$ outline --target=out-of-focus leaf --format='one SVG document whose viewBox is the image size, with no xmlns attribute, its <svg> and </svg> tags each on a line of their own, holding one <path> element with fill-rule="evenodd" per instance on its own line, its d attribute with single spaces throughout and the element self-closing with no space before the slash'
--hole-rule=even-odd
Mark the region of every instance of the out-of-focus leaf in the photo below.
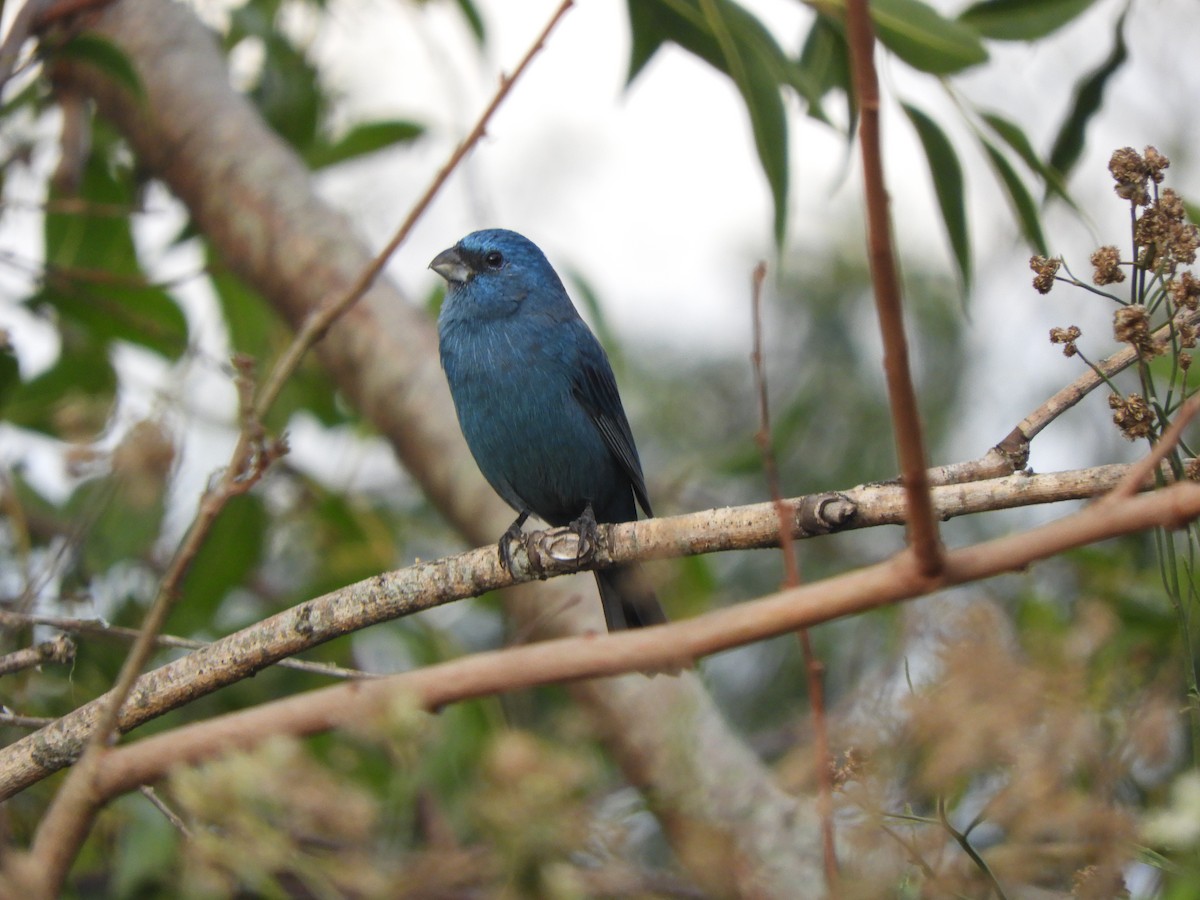
<svg viewBox="0 0 1200 900">
<path fill-rule="evenodd" d="M 20 384 L 20 374 L 18 361 L 11 345 L 4 335 L 0 335 L 0 418 L 3 418 L 5 404 L 8 398 Z"/>
<path fill-rule="evenodd" d="M 1047 252 L 1046 244 L 1040 221 L 1037 205 L 1027 188 L 1002 152 L 986 139 L 981 138 L 981 142 L 1008 195 L 1022 232 L 1031 247 L 1044 256 Z"/>
<path fill-rule="evenodd" d="M 996 113 L 986 112 L 981 114 L 981 118 L 1004 143 L 1017 154 L 1028 167 L 1040 176 L 1045 186 L 1047 195 L 1052 194 L 1065 201 L 1075 209 L 1076 205 L 1068 193 L 1060 175 L 1046 164 L 1037 153 L 1022 129 L 1010 120 Z"/>
<path fill-rule="evenodd" d="M 1 411 L 5 420 L 19 426 L 54 436 L 62 436 L 63 427 L 77 435 L 87 431 L 99 431 L 107 419 L 115 399 L 117 377 L 105 351 L 92 345 L 78 346 L 65 345 L 58 361 L 48 370 L 14 388 Z M 65 411 L 69 413 L 70 425 L 61 421 L 58 416 Z"/>
<path fill-rule="evenodd" d="M 971 258 L 969 234 L 964 201 L 964 178 L 960 163 L 952 145 L 940 127 L 927 115 L 915 107 L 905 104 L 903 108 L 914 127 L 923 146 L 943 219 L 963 284 L 968 286 L 971 281 Z"/>
<path fill-rule="evenodd" d="M 1188 220 L 1193 223 L 1200 223 L 1200 204 L 1195 203 L 1184 199 L 1183 203 Z"/>
<path fill-rule="evenodd" d="M 302 155 L 312 147 L 319 134 L 320 112 L 323 102 L 316 69 L 301 51 L 288 42 L 278 32 L 273 32 L 265 40 L 266 54 L 258 80 L 249 95 L 271 127 Z"/>
<path fill-rule="evenodd" d="M 486 35 L 484 22 L 478 10 L 472 0 L 455 0 L 458 6 L 478 44 L 481 46 L 485 43 Z"/>
<path fill-rule="evenodd" d="M 989 58 L 978 33 L 954 20 L 948 19 L 920 0 L 873 0 L 870 8 L 879 41 L 904 61 L 918 70 L 938 75 L 947 75 L 984 62 Z"/>
<path fill-rule="evenodd" d="M 311 594 L 321 594 L 358 581 L 394 566 L 396 542 L 395 523 L 388 520 L 379 509 L 364 501 L 326 490 L 310 480 L 306 485 L 315 502 L 312 508 L 314 525 L 318 529 L 316 549 L 322 560 L 308 589 Z"/>
<path fill-rule="evenodd" d="M 1123 65 L 1127 58 L 1127 48 L 1124 33 L 1127 11 L 1119 18 L 1115 31 L 1114 45 L 1105 61 L 1077 86 L 1070 111 L 1059 130 L 1050 153 L 1049 166 L 1065 180 L 1078 160 L 1085 145 L 1086 128 L 1092 117 L 1100 108 L 1107 83 Z"/>
<path fill-rule="evenodd" d="M 182 585 L 180 603 L 173 622 L 186 634 L 204 627 L 228 592 L 235 587 L 244 583 L 261 561 L 269 518 L 261 499 L 253 494 L 243 494 L 232 499 L 222 512 L 189 568 Z"/>
<path fill-rule="evenodd" d="M 822 101 L 832 90 L 840 90 L 846 99 L 848 131 L 852 132 L 857 115 L 854 93 L 852 89 L 850 63 L 842 23 L 827 16 L 818 14 L 814 20 L 805 40 L 798 62 L 801 71 L 814 88 L 815 93 Z M 808 114 L 823 121 L 827 121 L 822 107 L 810 103 Z"/>
<path fill-rule="evenodd" d="M 421 136 L 425 131 L 424 127 L 416 123 L 402 120 L 368 122 L 356 126 L 340 139 L 330 144 L 317 142 L 304 156 L 310 168 L 316 169 L 336 164 L 382 150 L 397 144 L 410 142 Z"/>
<path fill-rule="evenodd" d="M 233 349 L 258 361 L 260 372 L 265 373 L 271 364 L 282 354 L 293 338 L 293 332 L 263 299 L 232 274 L 218 266 L 212 266 L 211 282 L 215 290 L 228 328 Z M 343 424 L 348 418 L 348 411 L 339 403 L 327 376 L 311 358 L 305 360 L 284 386 L 278 398 L 266 417 L 265 423 L 268 428 L 278 431 L 284 429 L 294 411 L 305 408 L 326 425 Z"/>
<path fill-rule="evenodd" d="M 144 89 L 140 78 L 126 54 L 112 42 L 92 32 L 84 32 L 77 35 L 53 51 L 56 57 L 84 62 L 100 70 L 134 94 L 140 97 L 144 95 Z"/>
<path fill-rule="evenodd" d="M 1081 14 L 1094 4 L 1095 0 L 981 0 L 966 9 L 958 18 L 959 22 L 972 28 L 984 37 L 997 40 L 1018 40 L 1033 41 L 1049 35 Z"/>
<path fill-rule="evenodd" d="M 747 108 L 760 161 L 770 187 L 775 207 L 774 230 L 777 242 L 781 243 L 786 225 L 788 177 L 787 152 L 788 143 L 787 124 L 780 88 L 784 84 L 809 93 L 813 90 L 794 63 L 790 61 L 761 22 L 732 0 L 630 0 L 628 7 L 633 37 L 629 78 L 631 82 L 663 43 L 671 40 L 730 76 L 740 91 Z"/>
<path fill-rule="evenodd" d="M 120 211 L 133 208 L 132 186 L 111 171 L 99 153 L 93 153 L 84 166 L 81 193 L 86 202 L 82 211 L 49 211 L 45 217 L 46 278 L 41 292 L 25 302 L 30 305 L 47 304 L 56 310 L 64 327 L 78 328 L 92 340 L 105 344 L 118 339 L 138 344 L 169 358 L 177 358 L 187 345 L 188 328 L 183 312 L 167 292 L 147 281 L 136 252 L 129 214 Z"/>
<path fill-rule="evenodd" d="M 102 574 L 117 563 L 146 559 L 158 536 L 164 510 L 163 493 L 161 489 L 155 494 L 136 494 L 128 490 L 124 479 L 111 475 L 86 481 L 75 490 L 65 506 L 65 511 L 76 526 L 84 525 L 81 548 L 83 565 L 88 575 Z"/>
</svg>

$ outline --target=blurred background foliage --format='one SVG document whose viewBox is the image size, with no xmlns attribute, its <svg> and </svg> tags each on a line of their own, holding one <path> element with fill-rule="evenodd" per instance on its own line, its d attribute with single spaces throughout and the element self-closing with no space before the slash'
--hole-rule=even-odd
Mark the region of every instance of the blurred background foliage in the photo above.
<svg viewBox="0 0 1200 900">
<path fill-rule="evenodd" d="M 996 877 L 1106 897 L 1136 845 L 1144 883 L 1165 885 L 1162 896 L 1200 896 L 1199 835 L 1171 850 L 1170 814 L 1200 813 L 1179 773 L 1194 772 L 1192 741 L 1176 714 L 1193 651 L 1165 597 L 1149 540 L 1081 552 L 971 592 L 981 613 L 887 610 L 819 629 L 851 848 L 891 842 L 893 854 L 864 851 L 860 895 L 977 895 L 994 875 L 955 846 L 995 848 Z M 560 689 L 461 704 L 431 719 L 405 709 L 355 735 L 268 744 L 253 754 L 178 773 L 161 792 L 188 829 L 181 832 L 141 794 L 124 798 L 104 815 L 74 873 L 78 896 L 697 896 L 670 858 L 647 802 L 624 784 Z M 43 322 L 53 359 L 36 368 L 0 334 L 0 436 L 13 447 L 0 474 L 0 602 L 10 610 L 135 628 L 196 498 L 179 493 L 180 454 L 196 424 L 227 434 L 236 427 L 232 410 L 214 415 L 180 390 L 189 366 L 219 371 L 232 382 L 229 354 L 243 354 L 265 370 L 291 339 L 282 319 L 206 250 L 204 236 L 187 224 L 174 244 L 199 248 L 202 267 L 181 277 L 206 280 L 218 300 L 220 341 L 202 340 L 171 282 L 150 273 L 137 247 L 149 186 L 123 142 L 103 121 L 86 118 L 89 137 L 46 183 L 40 258 L 0 252 L 0 262 L 32 278 L 32 292 L 2 297 Z M 1124 13 L 1116 19 L 1108 59 L 1078 79 L 1054 141 L 1042 152 L 1020 124 L 970 102 L 954 76 L 987 67 L 996 42 L 1042 40 L 1090 9 L 1092 0 L 981 0 L 949 15 L 920 0 L 876 0 L 871 9 L 885 52 L 954 95 L 961 120 L 941 121 L 904 96 L 904 112 L 927 159 L 953 270 L 919 259 L 904 260 L 916 377 L 935 462 L 972 403 L 963 317 L 976 259 L 965 206 L 967 176 L 994 179 L 1030 252 L 1046 252 L 1046 204 L 1072 207 L 1066 187 L 1108 83 L 1127 60 Z M 190 572 L 168 630 L 200 641 L 240 628 L 286 606 L 413 560 L 458 550 L 457 539 L 409 483 L 361 493 L 283 461 L 259 489 L 234 501 Z M 775 447 L 787 496 L 891 478 L 896 472 L 862 247 L 849 240 L 775 286 L 764 316 Z M 851 141 L 856 120 L 838 0 L 819 2 L 798 53 L 787 52 L 754 13 L 731 0 L 628 0 L 632 81 L 665 43 L 677 44 L 729 77 L 742 97 L 774 205 L 773 231 L 783 257 L 803 251 L 788 239 L 788 105 Z M 612 353 L 661 514 L 765 499 L 748 360 L 623 342 L 606 326 L 604 302 L 580 272 L 571 287 Z M 339 100 L 282 19 L 298 5 L 319 19 L 326 11 L 316 0 L 252 0 L 231 9 L 219 40 L 230 55 L 252 47 L 259 62 L 244 89 L 268 122 L 314 170 L 384 151 L 401 167 L 424 124 L 396 119 L 339 124 Z M 792 790 L 813 790 L 804 674 L 795 640 L 783 638 L 708 660 L 700 669 L 731 719 Z M 367 671 L 397 671 L 505 642 L 499 604 L 485 597 L 321 646 L 309 658 Z M 54 150 L 60 113 L 52 75 L 56 57 L 85 58 L 136 88 L 136 74 L 113 47 L 85 34 L 38 48 L 0 107 L 0 179 Z M 778 551 L 679 560 L 654 566 L 668 610 L 680 618 L 776 589 L 783 574 Z M 56 717 L 109 688 L 125 653 L 124 641 L 81 631 L 74 666 L 8 677 L 3 705 L 26 716 Z M 324 441 L 373 439 L 310 358 L 274 407 L 267 426 Z M 148 725 L 149 732 L 326 684 L 325 676 L 276 667 Z M 902 544 L 896 530 L 824 538 L 800 549 L 808 580 L 879 558 Z M 14 797 L 0 815 L 6 835 L 25 842 L 56 780 Z M 483 52 L 489 29 L 471 0 L 455 2 Z M 47 491 L 27 472 L 51 457 L 61 469 L 59 491 Z M 974 539 L 1014 522 L 987 518 L 948 527 Z M 10 650 L 52 630 L 9 627 Z M 929 635 L 964 638 L 948 656 Z M 1157 844 L 1138 829 L 1141 820 L 1160 822 Z M 1030 808 L 1055 824 L 1040 829 L 1018 810 Z M 977 171 L 962 161 L 981 150 L 989 169 Z M 1195 601 L 1188 555 L 1182 601 Z"/>
</svg>

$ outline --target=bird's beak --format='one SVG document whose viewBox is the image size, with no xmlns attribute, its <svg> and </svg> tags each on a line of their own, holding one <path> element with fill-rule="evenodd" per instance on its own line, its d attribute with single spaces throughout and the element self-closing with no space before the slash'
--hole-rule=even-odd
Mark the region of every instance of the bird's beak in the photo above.
<svg viewBox="0 0 1200 900">
<path fill-rule="evenodd" d="M 450 283 L 464 283 L 469 280 L 472 272 L 455 247 L 440 252 L 430 263 L 429 267 Z"/>
</svg>

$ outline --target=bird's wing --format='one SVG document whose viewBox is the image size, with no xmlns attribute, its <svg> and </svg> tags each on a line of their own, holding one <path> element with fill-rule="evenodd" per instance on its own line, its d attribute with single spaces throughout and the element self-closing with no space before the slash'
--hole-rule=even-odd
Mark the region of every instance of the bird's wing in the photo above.
<svg viewBox="0 0 1200 900">
<path fill-rule="evenodd" d="M 574 371 L 572 390 L 575 397 L 585 410 L 602 437 L 604 444 L 619 462 L 630 480 L 638 502 L 647 515 L 653 515 L 649 501 L 641 467 L 629 424 L 625 415 L 611 368 L 597 344 L 598 355 L 594 360 L 587 353 Z"/>
</svg>

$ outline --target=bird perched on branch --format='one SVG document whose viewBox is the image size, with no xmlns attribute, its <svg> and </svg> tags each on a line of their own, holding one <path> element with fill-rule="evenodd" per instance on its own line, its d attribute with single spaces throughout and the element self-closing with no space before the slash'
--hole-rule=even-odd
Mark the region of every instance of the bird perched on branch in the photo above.
<svg viewBox="0 0 1200 900">
<path fill-rule="evenodd" d="M 574 307 L 558 275 L 537 246 L 515 231 L 491 229 L 474 232 L 434 258 L 429 266 L 447 281 L 448 288 L 438 321 L 440 355 L 465 440 L 487 481 L 519 515 L 498 544 L 504 565 L 511 561 L 509 546 L 531 513 L 553 526 L 571 525 L 585 541 L 594 535 L 596 524 L 635 521 L 639 504 L 647 515 L 652 515 L 637 451 L 607 356 Z M 595 572 L 608 630 L 654 625 L 667 621 L 657 599 L 633 566 L 621 566 Z"/>
</svg>

